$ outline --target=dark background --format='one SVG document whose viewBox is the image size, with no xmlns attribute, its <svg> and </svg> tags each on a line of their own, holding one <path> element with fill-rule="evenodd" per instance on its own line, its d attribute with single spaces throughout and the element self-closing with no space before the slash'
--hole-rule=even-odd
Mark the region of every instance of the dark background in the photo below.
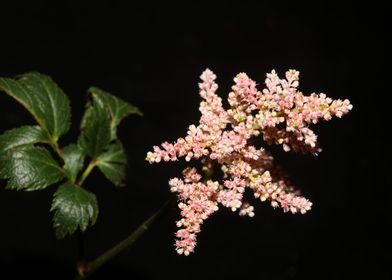
<svg viewBox="0 0 392 280">
<path fill-rule="evenodd" d="M 104 4 L 69 2 L 59 5 L 48 2 L 31 1 L 10 5 L 0 4 L 0 76 L 12 76 L 33 70 L 48 74 L 63 88 L 72 100 L 73 126 L 69 134 L 61 140 L 63 145 L 76 140 L 87 88 L 92 85 L 100 87 L 138 106 L 145 113 L 144 117 L 132 116 L 122 123 L 120 133 L 129 157 L 128 180 L 126 188 L 116 189 L 95 170 L 85 186 L 97 194 L 100 208 L 99 222 L 85 234 L 87 257 L 92 258 L 125 237 L 156 210 L 170 195 L 167 180 L 178 175 L 185 165 L 184 161 L 149 166 L 144 160 L 147 150 L 165 140 L 172 141 L 185 134 L 187 126 L 199 120 L 198 77 L 207 66 L 218 75 L 219 93 L 225 100 L 237 72 L 246 72 L 262 86 L 266 73 L 275 68 L 282 77 L 287 69 L 294 68 L 301 72 L 300 87 L 305 93 L 324 92 L 334 98 L 349 98 L 354 106 L 353 112 L 343 118 L 320 124 L 316 128 L 323 151 L 318 157 L 291 154 L 272 149 L 275 158 L 315 206 L 308 215 L 289 215 L 254 200 L 256 216 L 252 219 L 243 218 L 224 208 L 205 222 L 199 235 L 196 253 L 188 257 L 177 256 L 173 247 L 175 226 L 180 211 L 173 209 L 133 246 L 100 270 L 92 279 L 197 279 L 211 277 L 218 279 L 342 279 L 391 279 L 392 256 L 390 235 L 386 228 L 390 222 L 391 178 L 386 154 L 390 151 L 390 142 L 386 134 L 390 127 L 388 99 L 391 94 L 386 39 L 391 36 L 387 23 L 387 8 L 376 1 L 336 3 L 329 1 L 313 1 L 302 5 L 297 2 L 254 1 L 259 5 L 239 1 L 217 5 L 207 1 L 146 3 L 133 6 L 124 2 L 108 1 Z M 76 253 L 76 237 L 55 241 L 49 210 L 54 187 L 35 193 L 7 191 L 2 187 L 0 191 L 0 279 L 15 279 L 26 276 L 53 279 L 73 279 Z M 13 100 L 1 93 L 0 98 L 1 121 L 0 132 L 34 120 Z"/>
</svg>

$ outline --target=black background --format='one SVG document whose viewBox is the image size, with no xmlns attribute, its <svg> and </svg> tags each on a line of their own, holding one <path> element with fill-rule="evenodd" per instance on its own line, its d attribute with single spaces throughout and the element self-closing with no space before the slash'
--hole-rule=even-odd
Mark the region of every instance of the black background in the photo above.
<svg viewBox="0 0 392 280">
<path fill-rule="evenodd" d="M 275 68 L 282 77 L 287 69 L 294 68 L 301 72 L 300 87 L 304 93 L 323 92 L 334 98 L 349 98 L 354 106 L 352 112 L 343 118 L 316 126 L 323 152 L 317 157 L 285 153 L 273 147 L 272 154 L 315 206 L 307 215 L 289 215 L 254 200 L 256 216 L 252 219 L 243 218 L 223 208 L 204 224 L 195 253 L 189 257 L 177 256 L 173 247 L 175 226 L 180 211 L 173 209 L 133 246 L 100 270 L 92 279 L 196 279 L 210 277 L 222 279 L 355 279 L 362 276 L 368 279 L 391 279 L 392 251 L 387 227 L 390 221 L 391 178 L 386 154 L 391 150 L 387 133 L 390 128 L 388 101 L 391 93 L 386 40 L 391 35 L 387 23 L 388 9 L 375 1 L 335 3 L 328 1 L 311 1 L 307 4 L 290 1 L 248 3 L 244 1 L 222 4 L 200 1 L 177 3 L 168 2 L 136 4 L 114 1 L 105 4 L 67 1 L 61 5 L 45 2 L 30 1 L 11 5 L 0 4 L 0 76 L 12 76 L 33 70 L 48 74 L 63 88 L 72 100 L 73 126 L 69 134 L 62 139 L 62 145 L 75 141 L 86 98 L 86 89 L 92 85 L 100 87 L 138 106 L 145 113 L 144 117 L 132 116 L 122 123 L 120 132 L 129 160 L 127 188 L 116 189 L 95 170 L 86 183 L 87 188 L 97 194 L 100 207 L 99 222 L 85 234 L 87 257 L 92 258 L 122 239 L 155 211 L 170 195 L 167 180 L 178 175 L 186 163 L 182 162 L 151 165 L 144 161 L 146 151 L 165 140 L 172 141 L 185 134 L 187 126 L 198 121 L 198 77 L 207 66 L 218 75 L 219 93 L 225 100 L 232 84 L 232 78 L 239 72 L 245 72 L 262 86 L 266 73 Z M 36 193 L 7 191 L 2 187 L 0 191 L 0 256 L 1 280 L 28 276 L 55 279 L 73 279 L 76 253 L 76 237 L 56 241 L 51 227 L 50 200 L 55 188 Z M 0 132 L 34 121 L 15 101 L 2 94 L 0 98 L 1 121 Z"/>
</svg>

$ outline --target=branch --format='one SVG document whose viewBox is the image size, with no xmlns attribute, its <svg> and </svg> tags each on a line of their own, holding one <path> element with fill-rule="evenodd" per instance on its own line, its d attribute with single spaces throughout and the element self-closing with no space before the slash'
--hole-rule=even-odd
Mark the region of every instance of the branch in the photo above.
<svg viewBox="0 0 392 280">
<path fill-rule="evenodd" d="M 85 180 L 89 175 L 96 165 L 96 161 L 94 160 L 92 160 L 87 167 L 83 173 L 80 180 L 77 184 L 79 186 L 81 186 L 84 182 Z"/>
<path fill-rule="evenodd" d="M 136 240 L 146 232 L 157 220 L 160 217 L 170 208 L 174 199 L 170 197 L 165 203 L 162 207 L 147 220 L 142 224 L 133 232 L 129 236 L 107 251 L 100 256 L 93 260 L 89 262 L 79 264 L 83 267 L 78 267 L 79 275 L 74 279 L 77 280 L 85 279 L 88 277 L 96 270 L 133 244 Z"/>
</svg>

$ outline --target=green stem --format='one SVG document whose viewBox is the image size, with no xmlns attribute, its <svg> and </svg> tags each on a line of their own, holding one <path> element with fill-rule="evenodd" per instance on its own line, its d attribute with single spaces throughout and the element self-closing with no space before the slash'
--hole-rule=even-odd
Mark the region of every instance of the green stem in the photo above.
<svg viewBox="0 0 392 280">
<path fill-rule="evenodd" d="M 94 160 L 92 160 L 87 167 L 83 173 L 80 180 L 77 184 L 79 186 L 81 186 L 89 175 L 96 165 L 96 161 Z"/>
<path fill-rule="evenodd" d="M 168 199 L 163 206 L 141 225 L 126 238 L 100 256 L 93 260 L 89 262 L 82 264 L 84 266 L 78 268 L 79 275 L 74 280 L 79 280 L 87 278 L 89 276 L 96 270 L 116 256 L 130 246 L 151 227 L 154 222 L 168 210 L 174 199 Z"/>
<path fill-rule="evenodd" d="M 62 151 L 59 146 L 57 141 L 53 139 L 51 139 L 49 143 L 50 145 L 53 149 L 58 155 L 61 159 L 64 159 L 64 156 Z"/>
</svg>

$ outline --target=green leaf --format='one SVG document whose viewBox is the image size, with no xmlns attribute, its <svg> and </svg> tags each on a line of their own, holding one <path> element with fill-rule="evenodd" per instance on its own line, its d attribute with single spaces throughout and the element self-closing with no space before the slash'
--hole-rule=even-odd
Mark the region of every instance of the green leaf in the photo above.
<svg viewBox="0 0 392 280">
<path fill-rule="evenodd" d="M 84 232 L 90 224 L 93 225 L 96 221 L 98 214 L 98 206 L 96 196 L 92 193 L 82 188 L 70 183 L 65 183 L 64 185 L 60 186 L 54 195 L 54 198 L 52 204 L 51 211 L 55 211 L 53 221 L 53 225 L 56 230 L 56 235 L 58 239 L 62 239 L 68 234 L 70 235 L 76 231 L 78 227 Z"/>
<path fill-rule="evenodd" d="M 103 153 L 102 155 L 98 157 L 97 161 L 97 165 L 99 168 L 108 179 L 117 186 L 123 185 L 125 178 L 125 170 L 127 162 L 126 156 L 123 147 L 119 141 L 115 143 L 111 144 L 107 152 Z"/>
<path fill-rule="evenodd" d="M 80 147 L 74 144 L 71 144 L 63 149 L 64 162 L 64 166 L 63 167 L 70 181 L 74 183 L 80 171 L 83 167 L 84 161 L 84 155 Z"/>
<path fill-rule="evenodd" d="M 53 140 L 57 140 L 59 137 L 67 132 L 70 126 L 70 110 L 69 99 L 51 78 L 45 75 L 35 72 L 30 72 L 17 77 L 17 79 L 4 78 L 0 78 L 0 91 L 3 91 L 15 99 L 25 107 L 33 116 L 41 127 L 48 132 L 50 136 Z"/>
<path fill-rule="evenodd" d="M 9 179 L 6 188 L 11 189 L 31 191 L 43 189 L 63 179 L 65 174 L 61 168 L 51 155 L 47 149 L 40 147 L 35 147 L 32 145 L 26 145 L 6 151 L 0 155 L 0 178 L 5 179 Z"/>
<path fill-rule="evenodd" d="M 135 114 L 142 115 L 142 112 L 135 106 L 98 88 L 94 87 L 90 87 L 88 91 L 93 97 L 95 99 L 99 99 L 108 109 L 110 113 L 111 119 L 111 126 L 110 124 L 111 132 L 111 140 L 117 139 L 117 127 L 120 123 L 122 119 L 131 114 Z"/>
<path fill-rule="evenodd" d="M 87 109 L 83 118 L 82 125 L 82 132 L 80 137 L 78 143 L 84 153 L 89 156 L 93 158 L 97 157 L 101 154 L 108 148 L 110 141 L 110 116 L 107 109 L 104 106 L 101 101 L 97 100 L 93 100 L 93 102 L 88 105 Z"/>
<path fill-rule="evenodd" d="M 9 130 L 0 135 L 0 154 L 7 151 L 11 149 L 17 148 L 19 146 L 30 144 L 34 144 L 40 142 L 48 142 L 47 135 L 39 126 L 24 126 Z"/>
</svg>

